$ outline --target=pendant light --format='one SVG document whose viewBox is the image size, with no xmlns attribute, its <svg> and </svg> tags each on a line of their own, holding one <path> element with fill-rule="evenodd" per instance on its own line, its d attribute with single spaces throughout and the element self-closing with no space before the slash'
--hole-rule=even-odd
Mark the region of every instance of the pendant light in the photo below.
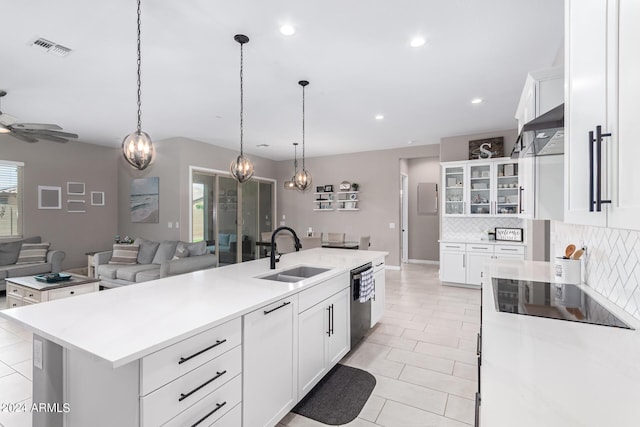
<svg viewBox="0 0 640 427">
<path fill-rule="evenodd" d="M 305 163 L 305 87 L 310 83 L 306 80 L 302 80 L 297 83 L 302 87 L 303 92 L 302 101 L 302 169 L 299 171 L 297 171 L 294 177 L 294 182 L 298 190 L 302 191 L 306 191 L 311 188 L 312 178 L 311 174 L 306 170 Z"/>
<path fill-rule="evenodd" d="M 135 168 L 139 170 L 143 170 L 147 168 L 154 158 L 155 150 L 151 138 L 147 133 L 142 131 L 141 120 L 141 0 L 137 0 L 137 5 L 137 130 L 124 138 L 122 144 L 123 155 L 128 163 Z"/>
<path fill-rule="evenodd" d="M 245 35 L 239 34 L 233 37 L 240 45 L 240 155 L 230 164 L 230 171 L 233 177 L 241 184 L 250 180 L 254 173 L 254 167 L 252 163 L 243 153 L 243 45 L 249 42 L 249 38 Z"/>
<path fill-rule="evenodd" d="M 294 173 L 291 179 L 292 180 L 285 181 L 284 185 L 285 189 L 296 189 L 295 178 L 297 174 L 298 170 L 297 159 L 297 149 L 298 143 L 293 143 L 294 147 Z"/>
</svg>

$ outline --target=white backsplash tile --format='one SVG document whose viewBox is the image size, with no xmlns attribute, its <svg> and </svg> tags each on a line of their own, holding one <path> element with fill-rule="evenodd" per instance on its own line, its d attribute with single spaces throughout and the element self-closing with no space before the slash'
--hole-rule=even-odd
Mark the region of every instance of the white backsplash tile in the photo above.
<svg viewBox="0 0 640 427">
<path fill-rule="evenodd" d="M 640 319 L 640 269 L 639 263 L 640 257 L 640 232 L 635 231 L 567 224 L 559 221 L 551 221 L 550 243 L 551 257 L 562 256 L 567 245 L 572 243 L 579 247 L 583 244 L 587 249 L 583 258 L 584 282 L 636 318 Z"/>
<path fill-rule="evenodd" d="M 503 218 L 497 217 L 460 218 L 454 217 L 442 217 L 442 239 L 463 240 L 473 240 L 488 239 L 487 231 L 496 227 L 517 228 L 524 228 L 524 221 L 518 218 L 508 217 Z"/>
</svg>

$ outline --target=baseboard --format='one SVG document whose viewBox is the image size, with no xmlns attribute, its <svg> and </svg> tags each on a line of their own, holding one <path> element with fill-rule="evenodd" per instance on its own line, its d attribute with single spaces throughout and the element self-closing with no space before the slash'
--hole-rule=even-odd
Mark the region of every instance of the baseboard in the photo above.
<svg viewBox="0 0 640 427">
<path fill-rule="evenodd" d="M 408 263 L 413 264 L 421 264 L 438 265 L 440 264 L 439 261 L 430 260 L 412 259 L 408 259 Z"/>
<path fill-rule="evenodd" d="M 390 265 L 386 265 L 385 268 L 387 270 L 397 270 L 397 271 L 401 270 L 401 267 L 399 266 Z"/>
</svg>

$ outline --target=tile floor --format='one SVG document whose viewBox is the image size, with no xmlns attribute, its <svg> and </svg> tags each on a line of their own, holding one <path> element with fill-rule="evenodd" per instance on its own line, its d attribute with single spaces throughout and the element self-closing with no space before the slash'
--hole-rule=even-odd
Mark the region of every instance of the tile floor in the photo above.
<svg viewBox="0 0 640 427">
<path fill-rule="evenodd" d="M 380 426 L 391 427 L 465 427 L 473 424 L 474 412 L 474 395 L 477 388 L 475 345 L 479 325 L 480 291 L 470 289 L 442 286 L 438 278 L 438 266 L 430 265 L 407 264 L 399 271 L 388 270 L 386 274 L 387 302 L 384 318 L 357 347 L 341 363 L 366 370 L 375 375 L 377 383 L 371 396 L 357 419 L 347 425 L 354 427 Z M 31 406 L 31 365 L 32 357 L 31 334 L 0 317 L 0 403 L 23 402 Z M 30 414 L 0 412 L 0 427 L 31 427 Z M 317 427 L 325 425 L 290 412 L 280 423 L 279 427 Z M 0 307 L 4 307 L 4 299 L 0 297 Z"/>
</svg>

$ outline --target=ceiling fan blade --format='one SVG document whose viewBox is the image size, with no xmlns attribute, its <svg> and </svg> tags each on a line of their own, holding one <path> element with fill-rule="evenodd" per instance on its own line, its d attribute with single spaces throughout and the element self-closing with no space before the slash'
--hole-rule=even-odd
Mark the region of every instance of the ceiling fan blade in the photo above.
<svg viewBox="0 0 640 427">
<path fill-rule="evenodd" d="M 37 133 L 39 134 L 35 134 L 35 137 L 39 139 L 43 139 L 56 142 L 63 143 L 67 143 L 69 139 L 61 138 L 56 136 L 43 134 Z"/>
<path fill-rule="evenodd" d="M 16 132 L 11 132 L 9 135 L 14 137 L 15 138 L 25 142 L 32 143 L 38 142 L 38 139 L 35 138 L 31 136 L 24 135 L 20 133 Z"/>
<path fill-rule="evenodd" d="M 4 125 L 5 126 L 9 126 L 17 122 L 16 118 L 7 114 L 0 112 L 0 124 Z"/>
<path fill-rule="evenodd" d="M 12 126 L 13 128 L 23 130 L 62 130 L 62 127 L 55 124 L 32 123 L 14 123 Z"/>
<path fill-rule="evenodd" d="M 34 137 L 38 137 L 38 135 L 44 135 L 55 136 L 65 138 L 72 138 L 77 139 L 78 135 L 73 133 L 60 131 L 50 130 L 44 130 L 26 129 L 22 130 L 21 128 L 20 133 L 28 135 L 33 135 Z"/>
</svg>

